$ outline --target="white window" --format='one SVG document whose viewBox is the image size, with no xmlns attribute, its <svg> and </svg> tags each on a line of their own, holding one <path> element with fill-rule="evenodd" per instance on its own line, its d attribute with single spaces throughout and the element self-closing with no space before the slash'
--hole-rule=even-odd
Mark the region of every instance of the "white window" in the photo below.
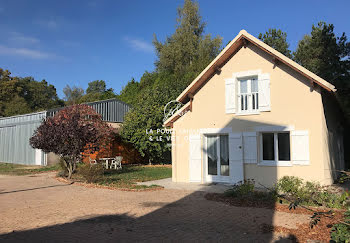
<svg viewBox="0 0 350 243">
<path fill-rule="evenodd" d="M 260 165 L 282 166 L 291 166 L 290 139 L 290 132 L 262 132 L 260 135 L 260 155 L 261 159 Z"/>
<path fill-rule="evenodd" d="M 252 70 L 235 73 L 234 72 L 232 78 L 225 79 L 225 109 L 227 114 L 247 115 L 252 114 L 259 114 L 260 112 L 271 111 L 270 90 L 270 75 L 267 73 L 262 73 L 261 70 Z"/>
<path fill-rule="evenodd" d="M 251 77 L 253 78 L 246 79 L 242 79 L 238 80 L 238 112 L 241 113 L 247 113 L 254 112 L 258 111 L 259 107 L 259 95 L 258 78 L 256 77 Z"/>
</svg>

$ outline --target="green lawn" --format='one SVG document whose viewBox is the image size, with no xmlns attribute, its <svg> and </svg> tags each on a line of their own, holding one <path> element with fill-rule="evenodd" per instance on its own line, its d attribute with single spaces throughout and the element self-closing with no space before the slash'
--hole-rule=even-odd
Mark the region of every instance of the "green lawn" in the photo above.
<svg viewBox="0 0 350 243">
<path fill-rule="evenodd" d="M 171 178 L 172 172 L 171 167 L 167 166 L 160 166 L 158 165 L 154 166 L 132 165 L 124 165 L 122 170 L 108 170 L 104 171 L 103 177 L 97 182 L 97 184 L 125 189 L 131 189 L 142 190 L 152 188 L 156 188 L 160 186 L 155 185 L 149 186 L 141 185 L 137 185 L 137 182 L 142 182 L 161 179 L 167 178 Z M 32 166 L 15 164 L 5 163 L 0 163 L 0 174 L 11 175 L 23 175 L 34 174 L 43 172 L 56 171 L 62 170 L 58 164 L 51 166 Z M 79 181 L 84 180 L 80 174 L 79 176 L 79 165 L 78 167 L 78 173 L 73 175 L 73 179 L 77 179 Z"/>
<path fill-rule="evenodd" d="M 135 189 L 145 189 L 159 186 L 155 185 L 149 186 L 142 185 L 138 185 L 135 183 L 167 178 L 171 178 L 172 172 L 171 167 L 167 166 L 151 166 L 129 165 L 127 166 L 123 166 L 122 170 L 109 170 L 104 172 L 104 176 L 98 183 L 98 184 L 116 187 L 118 188 Z"/>
<path fill-rule="evenodd" d="M 60 170 L 60 166 L 57 164 L 58 165 L 48 166 L 33 166 L 14 164 L 8 163 L 4 163 L 0 162 L 0 174 L 11 175 L 25 175 L 39 173 L 44 172 L 55 171 Z"/>
</svg>

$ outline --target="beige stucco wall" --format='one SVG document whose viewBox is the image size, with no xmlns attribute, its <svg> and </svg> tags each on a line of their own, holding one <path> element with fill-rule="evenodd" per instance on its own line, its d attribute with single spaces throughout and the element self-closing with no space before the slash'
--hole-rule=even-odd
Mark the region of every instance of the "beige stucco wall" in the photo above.
<svg viewBox="0 0 350 243">
<path fill-rule="evenodd" d="M 184 130 L 189 129 L 233 127 L 233 132 L 245 132 L 254 131 L 255 126 L 294 126 L 295 130 L 309 130 L 310 158 L 310 165 L 304 166 L 294 165 L 291 167 L 261 166 L 257 164 L 244 164 L 244 179 L 254 178 L 257 182 L 267 185 L 271 185 L 279 178 L 285 175 L 299 176 L 307 180 L 318 181 L 324 184 L 330 183 L 329 171 L 325 167 L 328 154 L 325 139 L 326 129 L 324 119 L 321 92 L 319 87 L 312 89 L 308 80 L 298 73 L 281 63 L 275 65 L 271 56 L 251 44 L 241 49 L 223 66 L 220 74 L 216 74 L 194 95 L 192 112 L 188 112 L 174 123 L 174 136 L 172 156 L 173 164 L 173 181 L 188 182 L 189 178 L 189 149 L 188 138 Z M 262 112 L 256 115 L 237 116 L 236 114 L 225 114 L 225 78 L 231 78 L 233 73 L 259 69 L 264 73 L 270 73 L 271 112 Z"/>
</svg>

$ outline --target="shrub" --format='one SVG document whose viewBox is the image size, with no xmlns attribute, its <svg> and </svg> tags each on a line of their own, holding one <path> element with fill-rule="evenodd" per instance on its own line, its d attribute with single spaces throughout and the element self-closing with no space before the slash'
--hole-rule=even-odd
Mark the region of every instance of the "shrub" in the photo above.
<svg viewBox="0 0 350 243">
<path fill-rule="evenodd" d="M 227 196 L 238 197 L 242 197 L 250 195 L 253 193 L 255 186 L 255 181 L 250 179 L 246 179 L 248 180 L 241 181 L 232 186 L 233 187 L 227 190 L 226 190 L 224 194 Z"/>
<path fill-rule="evenodd" d="M 344 213 L 344 222 L 347 223 L 347 224 L 342 223 L 336 224 L 333 226 L 331 234 L 331 242 L 346 242 L 346 243 L 350 242 L 350 227 L 348 224 L 350 224 L 350 210 L 348 210 L 348 211 Z"/>
<path fill-rule="evenodd" d="M 278 181 L 276 185 L 276 189 L 278 192 L 288 194 L 288 193 L 293 194 L 298 194 L 303 183 L 302 179 L 301 179 L 297 177 L 289 176 L 285 176 L 278 180 Z"/>
<path fill-rule="evenodd" d="M 78 171 L 81 176 L 89 183 L 94 183 L 102 179 L 104 172 L 104 168 L 102 164 L 85 164 L 80 167 Z"/>
<path fill-rule="evenodd" d="M 99 150 L 109 143 L 114 133 L 114 129 L 105 122 L 102 119 L 101 115 L 97 113 L 94 109 L 87 105 L 73 105 L 62 109 L 53 116 L 46 119 L 42 123 L 37 129 L 34 134 L 30 139 L 30 143 L 33 148 L 41 149 L 45 152 L 52 152 L 60 156 L 68 172 L 68 178 L 70 179 L 76 168 L 76 164 L 81 160 L 82 153 L 88 149 L 92 153 Z"/>
<path fill-rule="evenodd" d="M 297 177 L 289 176 L 284 176 L 276 182 L 275 188 L 278 194 L 282 194 L 295 199 L 299 199 L 300 203 L 304 205 L 317 206 L 324 206 L 330 208 L 343 208 L 346 204 L 349 199 L 350 194 L 346 191 L 341 195 L 333 192 L 317 183 L 313 182 L 305 182 L 301 179 Z"/>
</svg>

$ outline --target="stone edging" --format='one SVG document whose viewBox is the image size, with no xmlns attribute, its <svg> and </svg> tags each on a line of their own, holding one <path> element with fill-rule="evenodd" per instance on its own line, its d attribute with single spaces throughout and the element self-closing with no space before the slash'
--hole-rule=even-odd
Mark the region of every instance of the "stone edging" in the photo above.
<svg viewBox="0 0 350 243">
<path fill-rule="evenodd" d="M 163 188 L 165 187 L 158 186 L 157 188 L 153 188 L 139 189 L 135 189 L 119 188 L 110 186 L 100 185 L 92 183 L 76 182 L 72 182 L 64 178 L 60 177 L 56 177 L 54 178 L 60 182 L 67 184 L 74 184 L 88 188 L 95 188 L 112 190 L 121 191 L 139 192 L 152 191 L 157 191 L 165 189 Z"/>
</svg>

